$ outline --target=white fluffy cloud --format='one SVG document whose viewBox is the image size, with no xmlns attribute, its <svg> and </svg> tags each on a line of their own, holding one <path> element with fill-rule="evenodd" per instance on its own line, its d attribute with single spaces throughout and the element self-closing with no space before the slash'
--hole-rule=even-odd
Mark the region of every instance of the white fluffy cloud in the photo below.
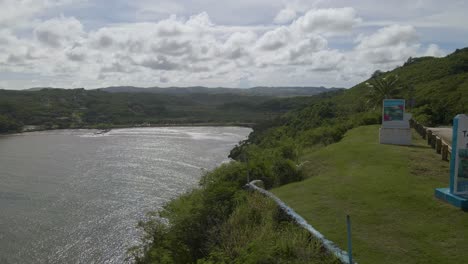
<svg viewBox="0 0 468 264">
<path fill-rule="evenodd" d="M 291 61 L 295 61 L 300 58 L 314 53 L 315 52 L 323 50 L 327 47 L 327 40 L 324 38 L 320 36 L 312 36 L 312 37 L 302 40 L 296 45 L 293 46 L 289 51 L 289 53 Z"/>
<path fill-rule="evenodd" d="M 76 19 L 72 17 L 70 18 L 60 17 L 45 21 L 37 26 L 34 31 L 35 36 L 38 41 L 47 46 L 55 48 L 59 48 L 65 45 L 78 41 L 85 35 L 82 24 Z"/>
<path fill-rule="evenodd" d="M 415 28 L 411 26 L 392 25 L 392 26 L 385 27 L 380 29 L 375 33 L 371 35 L 367 36 L 361 36 L 358 38 L 359 42 L 358 48 L 364 49 L 384 47 L 393 46 L 404 43 L 413 43 L 417 42 L 418 38 Z"/>
<path fill-rule="evenodd" d="M 279 12 L 274 19 L 274 22 L 278 24 L 283 24 L 288 23 L 295 19 L 297 17 L 297 13 L 296 12 L 293 8 L 287 7 L 286 7 Z"/>
<path fill-rule="evenodd" d="M 79 4 L 88 0 L 0 0 L 0 27 L 4 27 L 6 26 L 11 28 L 24 27 L 30 25 L 32 21 L 30 20 L 35 16 L 40 15 L 44 13 L 48 10 L 59 7 L 63 7 L 72 4 Z"/>
<path fill-rule="evenodd" d="M 366 36 L 359 36 L 357 40 L 358 42 L 356 49 L 360 59 L 377 64 L 389 64 L 399 63 L 411 56 L 417 55 L 420 47 L 417 33 L 414 27 L 410 26 L 393 25 L 391 26 L 385 27 L 370 35 Z"/>
<path fill-rule="evenodd" d="M 292 37 L 292 33 L 291 32 L 288 28 L 284 27 L 280 27 L 273 30 L 266 32 L 258 41 L 258 45 L 260 49 L 267 51 L 274 51 L 286 46 L 290 41 Z"/>
<path fill-rule="evenodd" d="M 446 55 L 446 52 L 441 49 L 440 48 L 438 45 L 434 44 L 430 44 L 427 48 L 423 55 L 426 56 L 440 57 Z"/>
<path fill-rule="evenodd" d="M 308 33 L 312 32 L 325 33 L 332 33 L 349 32 L 355 26 L 361 22 L 361 19 L 357 16 L 356 12 L 353 8 L 348 7 L 344 8 L 318 9 L 309 10 L 304 16 L 299 18 L 295 21 L 293 26 L 297 26 L 301 31 Z"/>
<path fill-rule="evenodd" d="M 142 21 L 128 21 L 97 26 L 77 16 L 56 15 L 45 18 L 36 15 L 45 13 L 46 7 L 64 5 L 70 0 L 53 0 L 33 1 L 23 0 L 17 13 L 0 18 L 0 24 L 7 25 L 13 21 L 30 21 L 29 25 L 21 28 L 10 26 L 0 31 L 0 73 L 7 77 L 12 76 L 10 81 L 3 81 L 2 87 L 10 83 L 17 88 L 26 88 L 32 86 L 52 86 L 71 87 L 84 86 L 88 88 L 116 85 L 162 86 L 171 85 L 241 86 L 254 85 L 314 85 L 347 86 L 362 80 L 377 69 L 386 70 L 401 64 L 410 56 L 440 56 L 447 53 L 437 45 L 423 42 L 418 28 L 407 24 L 389 24 L 378 28 L 366 26 L 365 20 L 355 8 L 349 7 L 338 8 L 334 7 L 321 8 L 317 5 L 305 10 L 299 0 L 295 5 L 280 6 L 268 17 L 268 22 L 249 25 L 221 24 L 214 21 L 206 11 L 187 16 L 165 15 L 166 18 Z M 0 5 L 12 11 L 13 0 L 0 0 Z M 170 13 L 186 10 L 179 5 L 173 5 Z M 32 78 L 26 81 L 15 79 L 18 73 Z M 149 10 L 145 15 L 155 14 L 159 11 L 155 8 Z M 249 6 L 247 1 L 240 1 L 240 5 Z M 0 8 L 0 14 L 7 12 Z"/>
</svg>

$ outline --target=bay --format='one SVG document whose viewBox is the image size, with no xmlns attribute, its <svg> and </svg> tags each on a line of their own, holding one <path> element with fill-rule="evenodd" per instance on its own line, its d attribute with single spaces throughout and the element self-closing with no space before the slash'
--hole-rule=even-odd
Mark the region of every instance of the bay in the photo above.
<svg viewBox="0 0 468 264">
<path fill-rule="evenodd" d="M 64 130 L 24 133 L 0 137 L 0 263 L 125 263 L 126 249 L 140 243 L 141 232 L 136 228 L 137 222 L 144 219 L 147 212 L 161 209 L 166 202 L 196 186 L 202 174 L 227 161 L 228 152 L 252 130 L 247 128 L 231 127 L 171 127 L 167 128 L 142 128 L 116 129 L 104 134 L 97 134 L 95 130 Z"/>
</svg>

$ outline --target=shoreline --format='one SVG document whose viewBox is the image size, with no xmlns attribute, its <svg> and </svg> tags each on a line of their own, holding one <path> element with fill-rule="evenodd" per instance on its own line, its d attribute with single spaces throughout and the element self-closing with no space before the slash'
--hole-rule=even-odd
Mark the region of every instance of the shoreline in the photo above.
<svg viewBox="0 0 468 264">
<path fill-rule="evenodd" d="M 80 129 L 97 130 L 103 134 L 108 132 L 113 129 L 131 128 L 162 127 L 245 127 L 253 129 L 256 123 L 233 122 L 221 122 L 215 123 L 205 122 L 203 123 L 179 123 L 157 124 L 131 125 L 110 125 L 105 127 L 89 126 L 76 127 L 62 128 L 44 128 L 30 129 L 21 131 L 2 133 L 0 133 L 0 136 L 7 135 L 21 134 L 30 132 L 49 131 L 61 130 Z"/>
</svg>

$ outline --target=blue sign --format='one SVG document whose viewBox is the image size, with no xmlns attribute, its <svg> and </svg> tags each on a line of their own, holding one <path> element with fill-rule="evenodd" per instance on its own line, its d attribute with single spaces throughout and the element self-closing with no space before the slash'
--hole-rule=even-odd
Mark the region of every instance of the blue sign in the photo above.
<svg viewBox="0 0 468 264">
<path fill-rule="evenodd" d="M 465 210 L 468 210 L 468 115 L 457 115 L 454 119 L 453 123 L 452 146 L 450 165 L 450 183 L 449 188 L 442 188 L 436 189 L 435 196 L 439 198 Z"/>
<path fill-rule="evenodd" d="M 385 99 L 383 103 L 383 120 L 384 122 L 393 121 L 403 121 L 404 119 L 405 104 L 405 100 L 403 99 Z"/>
</svg>

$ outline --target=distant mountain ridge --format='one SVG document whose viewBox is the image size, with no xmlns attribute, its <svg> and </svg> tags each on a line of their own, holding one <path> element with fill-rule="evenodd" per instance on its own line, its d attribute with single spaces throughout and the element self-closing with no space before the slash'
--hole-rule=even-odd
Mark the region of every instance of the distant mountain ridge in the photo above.
<svg viewBox="0 0 468 264">
<path fill-rule="evenodd" d="M 113 87 L 100 88 L 96 90 L 112 93 L 146 93 L 161 94 L 176 95 L 199 94 L 230 94 L 267 96 L 280 97 L 303 96 L 309 96 L 318 94 L 324 92 L 340 90 L 344 88 L 307 87 L 268 87 L 262 86 L 244 89 L 238 88 L 222 88 L 224 87 L 210 88 L 201 86 L 185 87 L 171 87 L 165 88 L 155 87 L 145 88 L 129 86 L 111 86 Z"/>
</svg>

